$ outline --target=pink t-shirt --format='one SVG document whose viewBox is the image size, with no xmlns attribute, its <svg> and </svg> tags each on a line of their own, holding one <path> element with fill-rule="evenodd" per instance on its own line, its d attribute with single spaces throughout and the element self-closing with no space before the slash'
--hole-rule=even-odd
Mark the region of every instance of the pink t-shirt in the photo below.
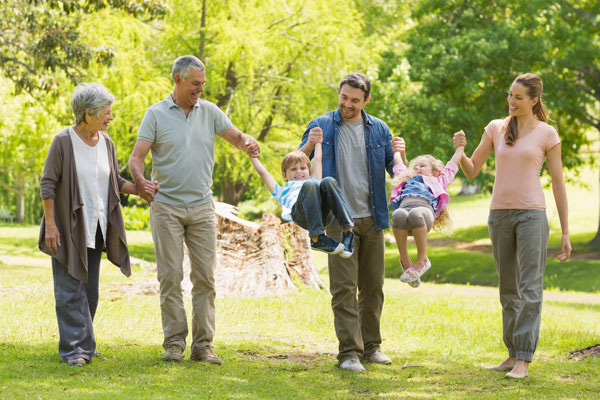
<svg viewBox="0 0 600 400">
<path fill-rule="evenodd" d="M 490 209 L 545 209 L 546 205 L 540 179 L 540 174 L 547 152 L 554 146 L 561 143 L 556 129 L 544 122 L 540 122 L 528 135 L 515 141 L 511 147 L 505 144 L 503 126 L 506 120 L 492 120 L 485 129 L 485 133 L 493 144 L 495 155 L 495 167 L 496 173 Z"/>
</svg>

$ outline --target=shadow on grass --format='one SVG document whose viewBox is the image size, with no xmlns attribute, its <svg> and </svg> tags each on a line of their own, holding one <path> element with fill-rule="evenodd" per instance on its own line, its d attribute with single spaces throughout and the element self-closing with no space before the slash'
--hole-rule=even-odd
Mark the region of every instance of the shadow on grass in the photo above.
<svg viewBox="0 0 600 400">
<path fill-rule="evenodd" d="M 0 343 L 3 361 L 0 365 L 0 396 L 7 398 L 62 398 L 66 395 L 84 395 L 95 398 L 175 398 L 292 399 L 335 398 L 370 399 L 379 396 L 458 399 L 471 398 L 535 398 L 542 394 L 561 393 L 561 396 L 576 395 L 590 398 L 597 393 L 598 386 L 592 378 L 599 364 L 592 361 L 587 372 L 584 365 L 566 362 L 559 358 L 534 364 L 532 376 L 527 380 L 519 382 L 504 380 L 503 374 L 484 370 L 480 364 L 473 365 L 473 358 L 449 357 L 433 352 L 403 350 L 408 354 L 395 357 L 392 366 L 366 364 L 367 373 L 359 374 L 343 371 L 335 367 L 332 355 L 311 354 L 299 361 L 291 362 L 287 354 L 282 354 L 256 344 L 248 344 L 255 352 L 239 351 L 245 345 L 218 346 L 217 350 L 224 360 L 224 365 L 212 365 L 185 360 L 181 363 L 169 363 L 161 361 L 162 348 L 158 346 L 125 345 L 103 347 L 101 356 L 82 368 L 70 367 L 58 361 L 55 343 L 28 345 Z M 569 380 L 561 380 L 556 370 Z M 489 356 L 483 356 L 482 362 L 488 362 Z"/>
<path fill-rule="evenodd" d="M 467 244 L 475 241 L 489 238 L 486 225 L 460 229 L 454 232 L 452 236 L 445 236 L 444 246 L 429 246 L 427 252 L 433 266 L 421 279 L 426 282 L 441 283 L 467 284 L 489 286 L 497 286 L 498 279 L 490 246 L 477 246 L 478 250 L 470 250 L 452 247 L 454 243 L 462 242 Z M 571 236 L 573 248 L 573 258 L 566 262 L 559 262 L 553 257 L 560 252 L 560 233 L 553 233 L 550 238 L 550 245 L 544 281 L 545 288 L 596 293 L 600 292 L 600 251 L 587 245 L 594 233 L 579 234 Z M 385 259 L 386 269 L 386 277 L 398 278 L 402 273 L 395 243 L 387 244 Z M 416 257 L 416 249 L 414 244 L 409 244 L 409 252 L 414 261 Z M 433 236 L 440 239 L 439 233 Z M 479 251 L 487 247 L 487 251 Z"/>
</svg>

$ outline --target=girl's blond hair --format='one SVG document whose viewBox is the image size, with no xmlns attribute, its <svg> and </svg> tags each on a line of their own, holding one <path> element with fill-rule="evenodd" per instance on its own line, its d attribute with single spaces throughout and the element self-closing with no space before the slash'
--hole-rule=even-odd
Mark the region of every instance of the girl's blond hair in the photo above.
<svg viewBox="0 0 600 400">
<path fill-rule="evenodd" d="M 433 229 L 440 231 L 450 229 L 452 222 L 447 207 L 445 207 L 435 219 L 434 222 Z M 408 165 L 413 165 L 423 158 L 428 162 L 429 162 L 432 168 L 432 172 L 436 172 L 441 173 L 445 166 L 442 161 L 429 154 L 425 154 L 417 157 L 410 161 Z M 417 175 L 416 171 L 412 168 L 408 168 L 402 175 L 394 178 L 394 187 L 411 177 Z"/>
</svg>

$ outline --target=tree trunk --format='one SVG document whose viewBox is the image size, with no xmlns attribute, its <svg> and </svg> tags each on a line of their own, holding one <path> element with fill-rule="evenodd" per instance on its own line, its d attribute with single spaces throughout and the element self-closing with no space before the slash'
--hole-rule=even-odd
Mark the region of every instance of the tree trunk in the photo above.
<svg viewBox="0 0 600 400">
<path fill-rule="evenodd" d="M 206 0 L 202 0 L 202 13 L 201 17 L 200 36 L 200 40 L 198 52 L 198 58 L 204 62 L 207 60 L 203 60 L 205 49 L 206 37 L 206 33 L 205 29 L 206 25 Z"/>
<path fill-rule="evenodd" d="M 217 264 L 214 272 L 216 297 L 254 297 L 277 296 L 299 292 L 293 278 L 297 276 L 296 282 L 318 289 L 326 289 L 313 264 L 309 240 L 307 232 L 293 223 L 282 224 L 279 218 L 271 214 L 264 215 L 260 225 L 238 218 L 236 208 L 224 203 L 215 203 L 217 218 Z M 154 276 L 140 285 L 126 286 L 129 291 L 154 294 L 159 292 L 159 285 Z M 184 279 L 181 287 L 187 296 L 191 295 L 192 284 L 189 278 L 191 268 L 186 246 L 184 246 Z"/>
<path fill-rule="evenodd" d="M 600 248 L 600 201 L 598 202 L 599 208 L 599 222 L 597 232 L 593 239 L 589 242 L 588 241 L 588 245 L 589 245 L 596 248 Z M 600 178 L 600 171 L 599 173 L 599 180 Z M 599 196 L 600 198 L 600 194 L 599 192 Z"/>
<path fill-rule="evenodd" d="M 459 191 L 458 195 L 470 195 L 475 194 L 479 191 L 479 186 L 476 184 L 472 184 L 463 179 L 462 181 L 460 193 Z"/>
<path fill-rule="evenodd" d="M 16 177 L 15 187 L 16 209 L 16 223 L 23 224 L 25 220 L 25 186 L 23 180 L 23 175 L 19 172 Z"/>
</svg>

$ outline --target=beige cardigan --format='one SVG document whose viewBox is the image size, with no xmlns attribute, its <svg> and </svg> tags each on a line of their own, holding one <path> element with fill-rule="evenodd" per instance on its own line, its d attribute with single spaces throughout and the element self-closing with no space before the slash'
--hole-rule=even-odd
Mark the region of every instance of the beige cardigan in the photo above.
<svg viewBox="0 0 600 400">
<path fill-rule="evenodd" d="M 55 221 L 60 234 L 61 244 L 54 256 L 50 253 L 45 240 L 45 216 L 42 220 L 38 243 L 39 249 L 46 254 L 56 257 L 59 262 L 67 267 L 69 274 L 80 281 L 87 283 L 88 260 L 87 255 L 86 238 L 81 198 L 77 182 L 77 174 L 72 143 L 67 128 L 55 136 L 49 149 L 45 162 L 40 187 L 42 199 L 54 199 Z M 105 136 L 110 169 L 107 227 L 105 249 L 108 260 L 119 267 L 124 275 L 128 277 L 131 275 L 130 261 L 126 239 L 125 229 L 120 204 L 119 191 L 126 180 L 119 176 L 114 144 L 108 135 L 99 132 Z"/>
</svg>

